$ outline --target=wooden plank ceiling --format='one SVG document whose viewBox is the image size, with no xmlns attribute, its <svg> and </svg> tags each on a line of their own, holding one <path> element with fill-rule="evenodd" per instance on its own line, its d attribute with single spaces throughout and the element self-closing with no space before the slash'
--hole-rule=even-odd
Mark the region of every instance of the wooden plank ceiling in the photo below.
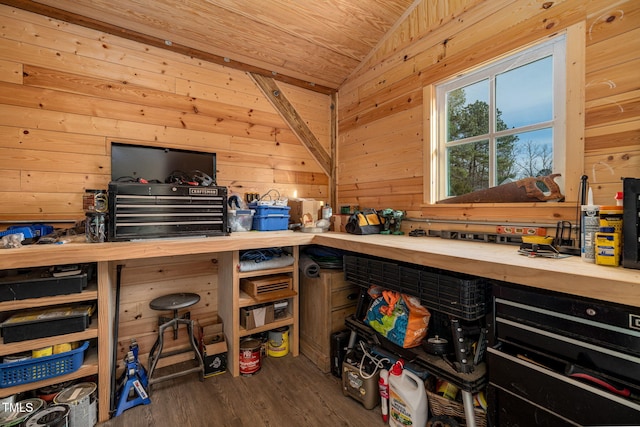
<svg viewBox="0 0 640 427">
<path fill-rule="evenodd" d="M 420 0 L 36 0 L 2 0 L 3 3 L 44 15 L 118 35 L 225 65 L 264 75 L 327 93 L 335 91 L 376 46 L 415 5 Z"/>
</svg>

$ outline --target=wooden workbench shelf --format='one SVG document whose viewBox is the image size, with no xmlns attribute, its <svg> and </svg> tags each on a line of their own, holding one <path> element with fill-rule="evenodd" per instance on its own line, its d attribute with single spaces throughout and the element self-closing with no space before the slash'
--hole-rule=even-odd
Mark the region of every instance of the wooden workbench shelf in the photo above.
<svg viewBox="0 0 640 427">
<path fill-rule="evenodd" d="M 245 272 L 239 272 L 237 268 L 240 260 L 240 251 L 226 252 L 220 255 L 219 260 L 219 301 L 218 312 L 224 323 L 224 328 L 228 342 L 228 369 L 233 376 L 239 376 L 239 349 L 241 340 L 246 337 L 286 326 L 289 326 L 290 353 L 294 356 L 298 356 L 299 350 L 298 333 L 298 246 L 287 247 L 295 259 L 291 266 Z M 288 305 L 288 312 L 287 316 L 264 325 L 247 330 L 240 323 L 240 309 L 256 305 L 275 302 L 287 299 Z M 241 290 L 240 280 L 248 278 L 259 278 L 274 275 L 288 275 L 291 279 L 291 288 L 267 293 L 256 297 L 252 296 Z"/>
<path fill-rule="evenodd" d="M 252 335 L 276 329 L 281 327 L 294 325 L 294 320 L 293 316 L 289 316 L 289 317 L 277 320 L 268 324 L 249 330 L 247 330 L 240 325 L 239 331 L 239 335 L 241 338 Z"/>
<path fill-rule="evenodd" d="M 293 279 L 292 316 L 290 327 L 290 353 L 298 355 L 298 247 L 311 244 L 322 245 L 351 252 L 387 258 L 542 289 L 638 307 L 640 307 L 640 270 L 606 267 L 582 262 L 579 257 L 554 260 L 523 257 L 510 245 L 444 240 L 439 238 L 377 235 L 352 235 L 345 233 L 297 233 L 288 231 L 234 233 L 230 236 L 190 239 L 171 239 L 164 241 L 115 242 L 87 244 L 81 236 L 65 245 L 26 245 L 20 248 L 3 251 L 0 261 L 0 269 L 27 268 L 31 267 L 93 262 L 97 263 L 97 284 L 90 284 L 82 293 L 77 294 L 18 301 L 0 302 L 0 311 L 4 312 L 47 305 L 96 300 L 98 304 L 97 362 L 91 348 L 80 371 L 40 383 L 34 383 L 17 388 L 0 389 L 4 394 L 33 389 L 45 385 L 98 373 L 100 422 L 108 419 L 111 369 L 113 354 L 114 291 L 116 283 L 116 264 L 154 258 L 199 254 L 218 254 L 218 311 L 223 320 L 229 346 L 229 371 L 238 376 L 238 343 L 244 336 L 239 324 L 239 307 L 255 303 L 242 295 L 237 284 L 241 278 L 255 276 L 256 272 L 238 272 L 239 251 L 269 247 L 291 247 L 296 261 L 293 266 L 270 270 L 269 274 L 291 274 Z M 85 335 L 75 336 L 78 340 L 96 336 L 92 328 Z M 4 347 L 3 353 L 14 351 L 17 347 Z M 268 328 L 280 327 L 280 323 L 274 322 Z M 33 344 L 49 343 L 46 339 Z"/>
<path fill-rule="evenodd" d="M 99 371 L 97 349 L 90 346 L 86 352 L 83 364 L 79 369 L 73 372 L 39 381 L 5 388 L 0 388 L 0 398 L 2 398 L 19 393 L 37 389 L 55 384 L 61 383 L 93 375 L 97 375 Z"/>
</svg>

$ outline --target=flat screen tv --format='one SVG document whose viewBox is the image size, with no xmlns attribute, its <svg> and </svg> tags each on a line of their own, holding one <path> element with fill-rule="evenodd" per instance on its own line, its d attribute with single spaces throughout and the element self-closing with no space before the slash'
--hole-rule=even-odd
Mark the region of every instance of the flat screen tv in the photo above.
<svg viewBox="0 0 640 427">
<path fill-rule="evenodd" d="M 135 145 L 113 142 L 111 146 L 111 175 L 112 181 L 127 182 L 133 182 L 145 180 L 151 183 L 160 183 L 171 182 L 170 177 L 180 173 L 192 175 L 197 171 L 204 173 L 212 179 L 211 185 L 216 185 L 216 157 L 215 153 L 158 147 Z"/>
</svg>

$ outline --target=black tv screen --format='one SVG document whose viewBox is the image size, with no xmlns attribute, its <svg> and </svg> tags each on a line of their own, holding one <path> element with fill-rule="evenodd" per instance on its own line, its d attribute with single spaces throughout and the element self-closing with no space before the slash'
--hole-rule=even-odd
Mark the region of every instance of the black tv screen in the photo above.
<svg viewBox="0 0 640 427">
<path fill-rule="evenodd" d="M 114 142 L 111 146 L 111 175 L 112 181 L 131 182 L 143 180 L 162 183 L 171 182 L 170 177 L 180 173 L 191 175 L 198 171 L 208 175 L 213 181 L 213 185 L 216 185 L 216 153 L 211 153 L 170 148 L 133 145 Z"/>
</svg>

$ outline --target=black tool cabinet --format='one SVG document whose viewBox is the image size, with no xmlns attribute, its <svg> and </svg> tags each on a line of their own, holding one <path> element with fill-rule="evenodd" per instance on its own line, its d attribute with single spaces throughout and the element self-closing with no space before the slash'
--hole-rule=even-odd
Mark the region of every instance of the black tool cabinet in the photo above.
<svg viewBox="0 0 640 427">
<path fill-rule="evenodd" d="M 491 340 L 488 351 L 489 377 L 488 397 L 490 418 L 494 426 L 592 426 L 597 425 L 640 426 L 640 332 L 633 319 L 640 319 L 640 308 L 507 284 L 494 283 L 493 288 L 493 314 Z"/>
</svg>

